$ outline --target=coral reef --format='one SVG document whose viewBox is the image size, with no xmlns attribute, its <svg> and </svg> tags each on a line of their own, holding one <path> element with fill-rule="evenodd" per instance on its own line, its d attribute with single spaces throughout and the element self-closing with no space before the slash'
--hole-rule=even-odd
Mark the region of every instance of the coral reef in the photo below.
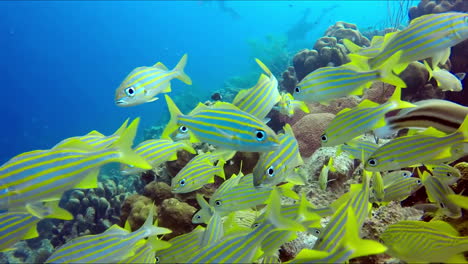
<svg viewBox="0 0 468 264">
<path fill-rule="evenodd" d="M 330 66 L 338 66 L 350 61 L 345 54 L 349 53 L 342 43 L 342 38 L 348 38 L 354 41 L 356 44 L 366 46 L 370 45 L 370 41 L 366 37 L 362 35 L 354 24 L 339 21 L 328 28 L 323 37 L 317 40 L 312 50 L 308 49 L 304 49 L 298 52 L 293 58 L 293 64 L 294 68 L 289 67 L 282 75 L 282 79 L 280 82 L 281 88 L 291 93 L 292 93 L 296 83 L 304 78 L 309 73 L 321 67 Z"/>
<path fill-rule="evenodd" d="M 299 145 L 301 156 L 305 157 L 309 157 L 321 146 L 320 135 L 322 135 L 329 122 L 333 119 L 335 115 L 330 113 L 316 113 L 306 115 L 302 118 L 292 126 L 294 133 Z"/>
<path fill-rule="evenodd" d="M 441 13 L 453 11 L 464 12 L 468 12 L 468 2 L 463 0 L 421 0 L 418 5 L 410 8 L 409 11 L 409 16 L 410 20 L 418 17 L 423 15 L 435 13 Z"/>
</svg>

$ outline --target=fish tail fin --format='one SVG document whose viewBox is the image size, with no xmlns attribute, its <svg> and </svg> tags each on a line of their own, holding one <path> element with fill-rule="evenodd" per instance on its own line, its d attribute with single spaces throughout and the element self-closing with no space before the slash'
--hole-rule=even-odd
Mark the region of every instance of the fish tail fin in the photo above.
<svg viewBox="0 0 468 264">
<path fill-rule="evenodd" d="M 468 142 L 468 115 L 466 115 L 464 120 L 463 122 L 457 130 L 456 132 L 461 133 L 463 134 L 464 138 L 464 142 Z"/>
<path fill-rule="evenodd" d="M 33 215 L 37 217 L 42 219 L 45 218 L 52 218 L 64 220 L 71 220 L 73 219 L 73 215 L 71 213 L 64 209 L 60 207 L 59 206 L 60 199 L 55 199 L 57 200 L 51 200 L 43 202 L 35 203 L 26 205 L 26 210 Z"/>
<path fill-rule="evenodd" d="M 139 168 L 148 170 L 152 168 L 152 167 L 145 159 L 140 156 L 132 149 L 133 141 L 136 135 L 137 129 L 139 124 L 140 118 L 135 118 L 127 128 L 121 135 L 120 137 L 112 146 L 118 150 L 120 154 L 118 161 L 125 164 L 134 166 Z"/>
<path fill-rule="evenodd" d="M 391 109 L 397 109 L 406 108 L 415 107 L 415 105 L 411 103 L 404 101 L 401 100 L 401 88 L 400 86 L 396 86 L 394 91 L 391 97 L 387 100 L 395 106 Z"/>
<path fill-rule="evenodd" d="M 223 179 L 225 180 L 224 166 L 226 162 L 222 159 L 222 158 L 218 160 L 218 162 L 216 166 L 218 170 L 217 175 Z"/>
<path fill-rule="evenodd" d="M 302 111 L 306 113 L 310 113 L 310 112 L 309 108 L 305 102 L 301 101 L 297 101 L 297 103 L 299 107 Z"/>
<path fill-rule="evenodd" d="M 186 140 L 182 140 L 184 141 L 181 141 L 182 145 L 181 149 L 182 149 L 192 154 L 197 154 L 197 152 L 193 147 L 190 141 Z"/>
<path fill-rule="evenodd" d="M 120 136 L 126 129 L 128 124 L 129 118 L 127 118 L 124 122 L 113 134 L 114 135 L 118 135 Z"/>
<path fill-rule="evenodd" d="M 178 121 L 178 117 L 183 114 L 182 113 L 176 105 L 174 101 L 166 94 L 165 95 L 165 96 L 169 112 L 170 112 L 170 120 L 169 122 L 162 133 L 161 138 L 164 139 L 168 139 L 172 138 L 170 136 L 173 132 L 177 130 L 178 124 L 177 126 Z"/>
<path fill-rule="evenodd" d="M 178 76 L 176 78 L 189 85 L 193 84 L 191 79 L 184 71 L 187 61 L 187 54 L 184 54 L 178 63 L 175 67 L 173 71 L 174 71 L 178 72 Z"/>
<path fill-rule="evenodd" d="M 154 216 L 155 206 L 156 205 L 152 204 L 149 211 L 147 218 L 142 226 L 136 231 L 134 232 L 139 232 L 143 231 L 144 234 L 145 232 L 145 237 L 150 237 L 158 235 L 163 234 L 171 233 L 172 231 L 168 229 L 160 227 L 157 226 L 157 222 L 153 221 Z"/>
<path fill-rule="evenodd" d="M 353 252 L 350 258 L 354 258 L 358 257 L 383 253 L 388 249 L 385 246 L 378 242 L 373 240 L 361 239 L 359 236 L 359 228 L 356 216 L 353 207 L 349 206 L 346 213 L 347 214 L 347 218 L 344 238 L 343 242 L 345 247 L 353 249 Z"/>
<path fill-rule="evenodd" d="M 342 39 L 342 41 L 344 45 L 351 53 L 355 53 L 362 49 L 362 47 L 361 47 L 350 40 L 348 39 Z"/>
<path fill-rule="evenodd" d="M 255 60 L 260 67 L 261 67 L 264 72 L 268 74 L 268 76 L 270 76 L 271 78 L 272 74 L 272 73 L 268 67 L 261 61 L 257 58 L 255 58 Z"/>
<path fill-rule="evenodd" d="M 266 213 L 267 218 L 274 226 L 280 230 L 301 231 L 306 231 L 306 228 L 297 222 L 293 220 L 286 218 L 281 215 L 281 201 L 279 192 L 276 187 L 272 189 L 270 197 L 270 201 L 267 206 Z"/>
<path fill-rule="evenodd" d="M 334 166 L 333 165 L 334 162 L 333 157 L 330 157 L 329 162 L 328 160 L 328 165 L 327 165 L 329 169 L 329 171 L 334 172 L 336 172 L 336 170 Z"/>
<path fill-rule="evenodd" d="M 394 72 L 398 74 L 400 73 L 406 68 L 407 64 L 403 65 L 398 63 L 401 57 L 402 52 L 400 51 L 390 57 L 378 70 L 380 75 L 380 79 L 384 82 L 393 85 L 397 87 L 406 88 L 407 86 L 406 84 L 401 78 L 394 74 Z"/>
</svg>

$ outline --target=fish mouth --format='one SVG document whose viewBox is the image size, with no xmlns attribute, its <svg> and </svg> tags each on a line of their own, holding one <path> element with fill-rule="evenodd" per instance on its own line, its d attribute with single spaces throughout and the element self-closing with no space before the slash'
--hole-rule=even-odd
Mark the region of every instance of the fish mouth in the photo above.
<svg viewBox="0 0 468 264">
<path fill-rule="evenodd" d="M 117 105 L 122 106 L 127 105 L 127 102 L 126 101 L 121 99 L 122 100 L 119 100 L 115 102 L 116 104 Z"/>
</svg>

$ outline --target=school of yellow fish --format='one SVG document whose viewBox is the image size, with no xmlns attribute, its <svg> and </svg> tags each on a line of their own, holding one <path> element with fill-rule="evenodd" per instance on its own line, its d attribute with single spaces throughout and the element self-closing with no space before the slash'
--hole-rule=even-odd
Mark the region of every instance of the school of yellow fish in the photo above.
<svg viewBox="0 0 468 264">
<path fill-rule="evenodd" d="M 426 188 L 429 203 L 418 206 L 426 211 L 459 219 L 468 205 L 468 198 L 454 193 L 450 186 L 460 178 L 460 172 L 448 164 L 468 154 L 468 108 L 449 101 L 433 100 L 406 102 L 401 100 L 401 90 L 407 86 L 397 75 L 412 62 L 431 58 L 431 65 L 426 61 L 422 62 L 443 90 L 460 91 L 463 87 L 458 77 L 438 67 L 448 60 L 451 47 L 468 39 L 468 13 L 449 12 L 422 16 L 415 19 L 404 29 L 374 38 L 370 47 L 362 48 L 347 40 L 343 41 L 350 51 L 351 62 L 337 67 L 324 67 L 311 72 L 298 83 L 293 94 L 279 92 L 277 79 L 264 63 L 255 59 L 263 72 L 254 86 L 239 92 L 232 103 L 217 102 L 209 106 L 200 103 L 189 113 L 183 114 L 168 94 L 171 90 L 170 81 L 176 78 L 189 85 L 193 82 L 184 71 L 187 61 L 186 54 L 172 71 L 160 62 L 150 67 L 138 67 L 131 71 L 115 92 L 115 104 L 126 107 L 156 101 L 160 93 L 164 93 L 171 118 L 159 139 L 147 140 L 132 148 L 140 118 L 125 121 L 112 135 L 106 136 L 96 131 L 63 140 L 50 149 L 26 152 L 12 158 L 0 167 L 0 209 L 8 211 L 0 215 L 0 250 L 11 250 L 17 241 L 37 237 L 36 225 L 43 218 L 71 220 L 74 216 L 57 205 L 64 191 L 76 188 L 96 188 L 100 166 L 113 162 L 122 163 L 122 177 L 152 169 L 167 161 L 177 160 L 177 151 L 184 150 L 196 155 L 193 143 L 203 142 L 215 145 L 216 151 L 197 155 L 172 179 L 171 188 L 174 193 L 193 192 L 214 181 L 215 175 L 225 180 L 208 201 L 198 193 L 196 199 L 201 209 L 193 216 L 192 222 L 199 225 L 191 232 L 165 241 L 163 237 L 172 230 L 157 226 L 153 221 L 154 212 L 150 211 L 146 221 L 139 229 L 132 231 L 128 224 L 124 227 L 114 225 L 101 234 L 78 237 L 55 249 L 45 263 L 280 263 L 278 250 L 284 244 L 297 238 L 297 232 L 308 232 L 317 237 L 315 244 L 301 251 L 290 263 L 343 263 L 353 258 L 384 253 L 408 262 L 466 262 L 463 253 L 468 251 L 468 237 L 461 237 L 455 228 L 443 221 L 401 221 L 388 227 L 380 236 L 380 242 L 361 238 L 361 228 L 375 205 L 384 206 L 393 201 L 402 201 L 422 186 Z M 338 153 L 345 152 L 362 163 L 361 184 L 352 184 L 348 192 L 325 208 L 317 208 L 306 199 L 305 195 L 294 192 L 292 186 L 308 182 L 293 172 L 304 164 L 291 126 L 287 123 L 278 135 L 268 125 L 268 113 L 274 108 L 284 115 L 292 116 L 298 109 L 309 113 L 306 103 L 315 102 L 326 104 L 335 99 L 350 95 L 360 96 L 374 81 L 382 81 L 396 86 L 394 93 L 384 105 L 363 99 L 355 108 L 341 110 L 319 137 L 323 146 L 338 146 Z M 237 152 L 260 152 L 259 161 L 251 174 L 225 175 L 224 166 Z M 361 140 L 363 134 L 373 132 L 377 137 L 392 136 L 401 128 L 409 128 L 408 135 L 390 139 L 386 144 Z M 327 189 L 329 171 L 335 171 L 331 157 L 318 176 L 320 189 Z M 296 200 L 295 204 L 281 205 L 281 196 Z M 325 216 L 330 219 L 324 227 L 320 222 Z M 386 113 L 396 110 L 397 114 L 387 118 Z M 238 221 L 240 214 L 245 221 Z"/>
</svg>

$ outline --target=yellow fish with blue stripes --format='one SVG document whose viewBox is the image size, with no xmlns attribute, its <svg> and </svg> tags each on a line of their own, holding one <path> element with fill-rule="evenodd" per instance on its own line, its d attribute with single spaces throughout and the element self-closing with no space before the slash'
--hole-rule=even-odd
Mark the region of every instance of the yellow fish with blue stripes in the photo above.
<svg viewBox="0 0 468 264">
<path fill-rule="evenodd" d="M 363 100 L 359 105 L 353 108 L 346 108 L 337 113 L 333 120 L 329 124 L 321 136 L 321 142 L 322 146 L 327 147 L 338 145 L 349 141 L 365 133 L 386 125 L 385 118 L 385 114 L 396 109 L 415 107 L 411 103 L 400 100 L 401 96 L 401 88 L 396 86 L 394 93 L 386 103 L 380 105 L 367 99 Z"/>
<path fill-rule="evenodd" d="M 213 105 L 209 107 L 201 103 L 187 115 L 182 114 L 178 108 L 169 96 L 165 95 L 168 106 L 171 116 L 169 123 L 164 130 L 161 138 L 168 139 L 177 130 L 181 133 L 185 134 L 190 133 L 190 142 L 205 142 L 226 149 L 249 152 L 262 152 L 275 150 L 279 144 L 278 138 L 274 131 L 263 122 L 254 116 L 241 110 L 232 104 L 223 102 L 217 102 Z"/>
<path fill-rule="evenodd" d="M 195 157 L 186 164 L 177 174 L 172 180 L 171 184 L 172 192 L 177 193 L 187 193 L 202 188 L 205 184 L 214 183 L 214 176 L 216 175 L 224 179 L 225 179 L 224 168 L 225 161 L 208 152 Z M 213 164 L 217 159 L 218 161 L 216 165 Z"/>
<path fill-rule="evenodd" d="M 125 107 L 133 106 L 158 100 L 157 95 L 161 93 L 167 93 L 171 91 L 170 81 L 175 78 L 180 80 L 189 85 L 193 84 L 190 78 L 184 71 L 187 60 L 187 54 L 184 54 L 180 61 L 173 70 L 169 70 L 165 65 L 160 62 L 151 67 L 140 67 L 133 69 L 116 90 L 115 95 L 115 102 L 118 106 Z"/>
<path fill-rule="evenodd" d="M 387 254 L 410 263 L 467 263 L 463 253 L 468 251 L 468 237 L 461 237 L 456 229 L 446 222 L 433 220 L 430 222 L 405 220 L 391 225 L 381 234 L 380 238 L 388 248 Z"/>
<path fill-rule="evenodd" d="M 131 147 L 139 122 L 137 117 L 111 147 L 99 150 L 77 139 L 71 141 L 56 148 L 48 150 L 40 150 L 23 153 L 13 158 L 0 167 L 0 209 L 9 209 L 23 207 L 29 203 L 40 201 L 57 200 L 62 196 L 63 192 L 73 188 L 97 188 L 97 177 L 101 166 L 113 162 L 120 162 L 144 169 L 151 169 L 151 165 L 133 151 Z"/>
<path fill-rule="evenodd" d="M 121 260 L 134 256 L 139 248 L 145 245 L 146 241 L 145 238 L 148 237 L 171 233 L 171 230 L 153 225 L 154 208 L 152 206 L 145 222 L 138 230 L 131 232 L 116 225 L 112 226 L 102 234 L 82 236 L 71 240 L 54 251 L 50 257 L 44 263 L 115 263 Z"/>
<path fill-rule="evenodd" d="M 281 97 L 278 103 L 274 108 L 282 114 L 291 117 L 293 116 L 297 109 L 299 109 L 306 113 L 310 113 L 310 111 L 307 105 L 303 101 L 295 100 L 293 96 L 289 93 L 285 93 L 283 91 L 280 95 Z"/>
<path fill-rule="evenodd" d="M 232 103 L 240 109 L 256 117 L 261 120 L 265 120 L 266 116 L 280 99 L 280 95 L 278 89 L 278 82 L 275 76 L 271 72 L 266 65 L 263 64 L 259 59 L 255 59 L 258 65 L 268 74 L 266 75 L 262 73 L 256 85 L 252 88 L 239 91 Z"/>
<path fill-rule="evenodd" d="M 465 145 L 468 140 L 468 115 L 457 131 L 445 136 L 440 132 L 430 128 L 424 133 L 411 136 L 406 136 L 397 138 L 379 147 L 367 160 L 365 164 L 365 169 L 372 171 L 382 171 L 395 170 L 423 163 L 428 163 L 453 161 L 466 155 Z"/>
<path fill-rule="evenodd" d="M 260 154 L 259 160 L 253 170 L 253 182 L 254 186 L 258 186 L 262 185 L 267 186 L 273 186 L 285 180 L 291 170 L 298 166 L 303 165 L 303 161 L 299 152 L 299 146 L 294 134 L 290 125 L 286 124 L 283 128 L 285 133 L 279 134 L 279 141 L 280 141 L 278 149 L 270 152 L 264 152 Z"/>
<path fill-rule="evenodd" d="M 364 88 L 368 88 L 375 81 L 379 80 L 403 88 L 407 85 L 398 77 L 392 73 L 392 68 L 399 59 L 400 53 L 397 53 L 390 61 L 377 70 L 366 70 L 365 62 L 352 62 L 336 67 L 322 67 L 310 73 L 301 80 L 295 87 L 293 96 L 296 100 L 300 100 L 309 103 L 316 102 L 328 104 L 331 100 L 350 95 L 363 95 Z"/>
<path fill-rule="evenodd" d="M 432 65 L 444 64 L 450 56 L 450 48 L 463 41 L 468 39 L 468 14 L 459 12 L 444 12 L 444 13 L 424 15 L 415 19 L 404 29 L 389 37 L 384 39 L 383 45 L 378 55 L 369 60 L 369 66 L 373 69 L 379 68 L 383 65 L 388 63 L 390 58 L 397 52 L 402 52 L 398 63 L 408 63 L 428 58 L 432 58 Z M 399 69 L 396 73 L 400 73 Z"/>
<path fill-rule="evenodd" d="M 30 239 L 39 236 L 36 229 L 36 225 L 41 219 L 48 218 L 52 218 L 66 220 L 72 220 L 73 216 L 67 211 L 58 206 L 59 201 L 57 199 L 56 201 L 32 204 L 27 206 L 25 212 L 16 211 L 1 213 L 0 216 L 0 251 L 11 249 L 11 247 L 17 242 L 24 239 Z"/>
<path fill-rule="evenodd" d="M 189 142 L 183 141 L 175 142 L 171 140 L 163 139 L 154 139 L 148 140 L 142 142 L 134 148 L 135 152 L 151 164 L 152 167 L 155 168 L 164 162 L 169 161 L 173 161 L 177 159 L 177 152 L 180 150 L 184 150 L 192 154 L 196 154 L 196 152 L 193 148 Z M 128 166 L 123 167 L 121 171 L 123 175 L 135 174 L 144 171 L 144 170 L 134 167 L 126 165 Z"/>
</svg>

